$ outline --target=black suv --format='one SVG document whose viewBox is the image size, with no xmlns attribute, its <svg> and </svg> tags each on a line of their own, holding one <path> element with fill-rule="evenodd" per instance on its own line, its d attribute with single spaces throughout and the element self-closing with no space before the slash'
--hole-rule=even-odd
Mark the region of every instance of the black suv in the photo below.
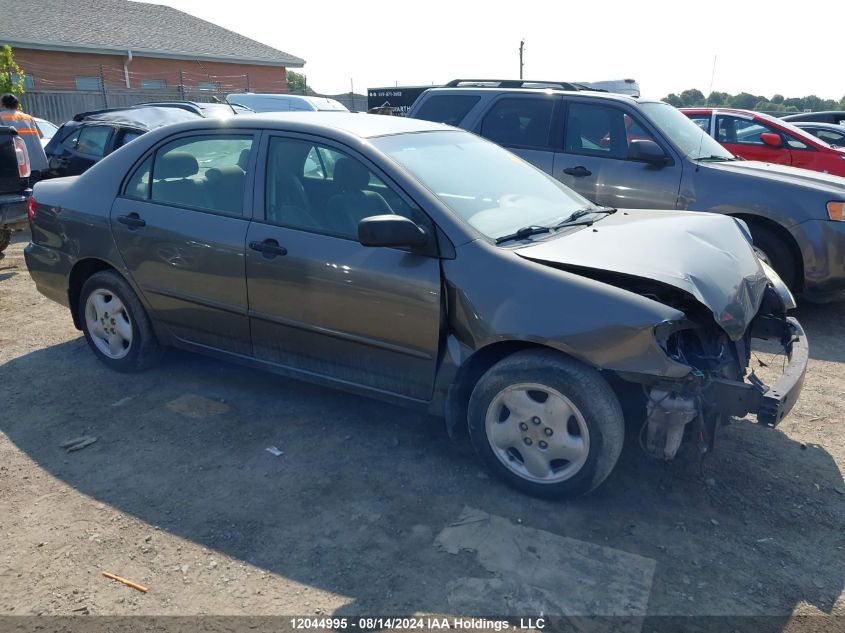
<svg viewBox="0 0 845 633">
<path fill-rule="evenodd" d="M 410 117 L 454 125 L 481 135 L 505 147 L 600 205 L 623 208 L 670 209 L 717 212 L 740 218 L 748 224 L 761 259 L 770 263 L 791 288 L 813 302 L 840 298 L 845 287 L 845 179 L 802 169 L 737 159 L 672 106 L 665 103 L 604 92 L 556 89 L 548 82 L 508 82 L 456 80 L 447 87 L 429 89 L 420 96 L 409 110 Z"/>
</svg>

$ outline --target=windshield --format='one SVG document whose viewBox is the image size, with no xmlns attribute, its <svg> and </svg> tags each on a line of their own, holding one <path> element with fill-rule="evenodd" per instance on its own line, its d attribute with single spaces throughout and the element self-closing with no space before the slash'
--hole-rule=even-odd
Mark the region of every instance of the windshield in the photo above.
<svg viewBox="0 0 845 633">
<path fill-rule="evenodd" d="M 553 227 L 581 209 L 595 210 L 594 205 L 548 175 L 495 144 L 470 134 L 458 131 L 445 131 L 387 136 L 373 139 L 372 144 L 397 161 L 453 211 L 481 233 L 494 240 L 507 236 L 525 227 Z"/>
<path fill-rule="evenodd" d="M 829 148 L 832 146 L 829 143 L 811 134 L 807 131 L 800 128 L 789 122 L 782 119 L 761 113 L 755 113 L 759 118 L 765 121 L 768 121 L 788 132 L 803 141 L 805 141 L 812 145 L 814 144 Z"/>
<path fill-rule="evenodd" d="M 729 159 L 734 159 L 733 155 L 692 121 L 684 114 L 670 104 L 655 102 L 641 103 L 641 108 L 652 123 L 667 137 L 672 141 L 679 150 L 692 160 L 715 157 Z"/>
</svg>

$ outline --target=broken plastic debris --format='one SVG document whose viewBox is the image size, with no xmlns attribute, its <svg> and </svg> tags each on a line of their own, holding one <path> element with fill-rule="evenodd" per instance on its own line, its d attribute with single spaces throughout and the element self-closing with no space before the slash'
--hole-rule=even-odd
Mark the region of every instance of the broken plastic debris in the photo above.
<svg viewBox="0 0 845 633">
<path fill-rule="evenodd" d="M 64 448 L 69 452 L 73 452 L 86 447 L 96 442 L 98 438 L 91 436 L 82 436 L 63 442 L 59 447 Z"/>
<path fill-rule="evenodd" d="M 282 451 L 278 448 L 275 446 L 271 446 L 266 448 L 266 451 L 277 457 L 283 455 L 283 451 Z"/>
</svg>

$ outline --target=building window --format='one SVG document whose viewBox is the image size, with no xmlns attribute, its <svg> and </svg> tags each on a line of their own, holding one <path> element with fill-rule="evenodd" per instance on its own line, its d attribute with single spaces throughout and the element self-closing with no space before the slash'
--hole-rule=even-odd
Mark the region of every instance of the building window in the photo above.
<svg viewBox="0 0 845 633">
<path fill-rule="evenodd" d="M 101 81 L 99 76 L 76 76 L 75 79 L 76 90 L 85 90 L 92 91 L 101 89 Z"/>
<path fill-rule="evenodd" d="M 219 91 L 220 87 L 218 82 L 207 82 L 198 82 L 198 89 L 203 90 L 215 91 Z"/>
<path fill-rule="evenodd" d="M 142 89 L 166 89 L 166 84 L 165 80 L 161 79 L 145 79 L 141 81 L 141 85 Z"/>
<path fill-rule="evenodd" d="M 33 90 L 35 87 L 34 77 L 30 74 L 24 74 L 23 82 L 23 86 L 24 90 Z M 11 80 L 13 85 L 17 86 L 20 76 L 15 73 L 11 73 Z"/>
</svg>

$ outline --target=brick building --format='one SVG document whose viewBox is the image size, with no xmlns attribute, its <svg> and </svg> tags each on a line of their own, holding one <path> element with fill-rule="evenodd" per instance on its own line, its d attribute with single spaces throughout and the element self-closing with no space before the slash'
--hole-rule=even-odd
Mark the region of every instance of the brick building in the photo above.
<svg viewBox="0 0 845 633">
<path fill-rule="evenodd" d="M 16 61 L 25 72 L 25 91 L 81 91 L 122 90 L 160 92 L 177 89 L 185 96 L 201 91 L 220 93 L 243 91 L 280 93 L 287 91 L 286 69 L 303 67 L 304 60 L 167 6 L 120 0 L 0 0 L 0 45 L 9 44 L 13 47 Z"/>
</svg>

